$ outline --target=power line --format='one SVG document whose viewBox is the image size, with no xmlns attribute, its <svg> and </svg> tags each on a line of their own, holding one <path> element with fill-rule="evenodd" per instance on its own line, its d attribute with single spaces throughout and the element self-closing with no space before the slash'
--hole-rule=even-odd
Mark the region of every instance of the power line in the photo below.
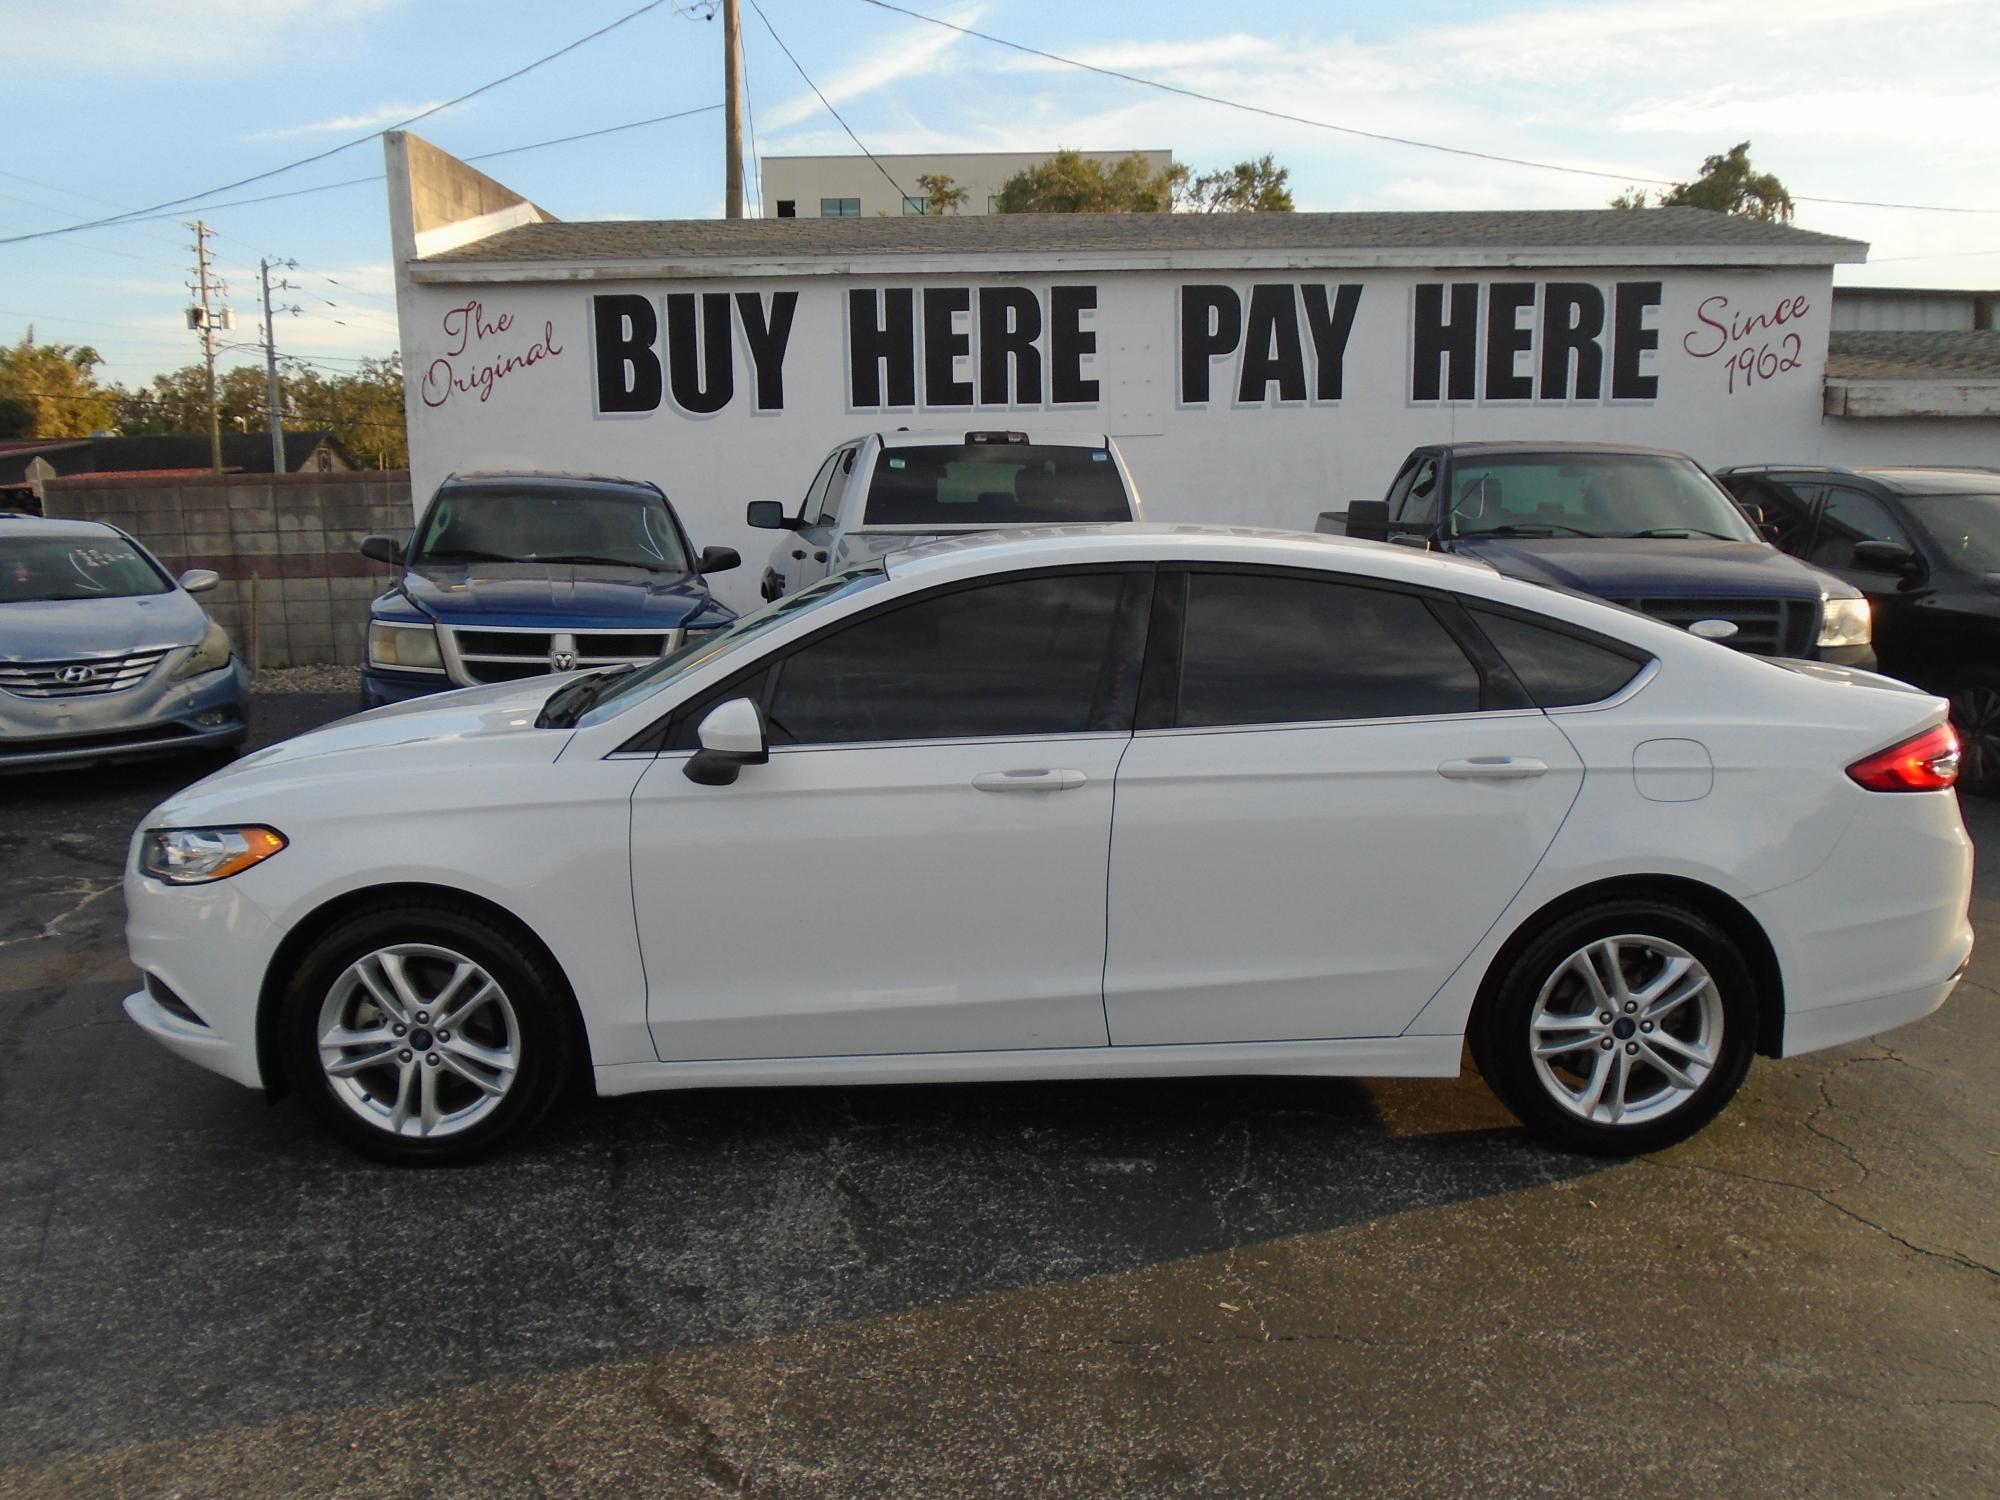
<svg viewBox="0 0 2000 1500">
<path fill-rule="evenodd" d="M 592 130 L 463 157 L 467 163 L 485 161 L 613 134 L 720 110 L 723 106 L 719 103 L 646 118 Z M 249 198 L 207 205 L 209 211 L 260 204 L 384 181 L 385 173 L 376 174 Z M 177 217 L 176 213 L 159 213 L 118 221 L 114 224 L 135 223 Z M 93 226 L 79 223 L 79 229 Z M 0 239 L 0 244 L 12 242 Z"/>
<path fill-rule="evenodd" d="M 757 0 L 751 0 L 752 5 L 781 49 L 823 105 L 863 153 L 898 193 L 905 200 L 909 195 L 865 145 L 805 71 L 770 21 Z"/>
<path fill-rule="evenodd" d="M 1362 129 L 1241 102 L 1071 58 L 913 10 L 889 0 L 861 0 L 866 4 L 1048 61 L 1174 95 L 1264 117 L 1371 140 L 1467 158 L 1634 185 L 1674 187 L 1681 185 L 1664 179 L 1603 171 L 1487 152 Z M 1792 194 L 1793 201 L 1826 205 L 1943 213 L 2000 214 L 2000 209 L 1886 202 Z"/>
<path fill-rule="evenodd" d="M 400 121 L 284 165 L 237 180 L 212 189 L 161 202 L 139 210 L 62 228 L 0 239 L 0 244 L 18 243 L 123 222 L 167 210 L 185 208 L 200 201 L 318 162 L 373 140 L 388 130 L 399 130 L 509 83 L 663 5 L 666 0 L 648 0 L 642 5 L 611 22 L 511 72 Z"/>
</svg>

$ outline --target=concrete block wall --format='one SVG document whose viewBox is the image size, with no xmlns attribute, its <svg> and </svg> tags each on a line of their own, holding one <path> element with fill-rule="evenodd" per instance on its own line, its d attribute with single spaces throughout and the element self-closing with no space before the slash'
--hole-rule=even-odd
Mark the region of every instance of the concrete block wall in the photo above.
<svg viewBox="0 0 2000 1500">
<path fill-rule="evenodd" d="M 278 475 L 225 475 L 58 479 L 46 484 L 45 509 L 49 515 L 106 521 L 134 535 L 177 574 L 189 568 L 213 568 L 224 581 L 199 600 L 230 633 L 243 660 L 264 667 L 330 663 L 357 664 L 363 659 L 368 602 L 392 582 L 394 570 L 360 557 L 360 539 L 375 532 L 405 538 L 413 521 L 408 471 L 351 471 Z"/>
</svg>

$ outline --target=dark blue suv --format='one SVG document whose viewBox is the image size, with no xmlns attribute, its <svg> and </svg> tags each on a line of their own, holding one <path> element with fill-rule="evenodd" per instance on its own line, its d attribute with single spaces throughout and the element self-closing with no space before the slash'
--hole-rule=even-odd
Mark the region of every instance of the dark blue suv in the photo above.
<svg viewBox="0 0 2000 1500">
<path fill-rule="evenodd" d="M 369 708 L 449 689 L 650 660 L 734 619 L 734 612 L 712 597 L 704 576 L 740 565 L 737 551 L 713 546 L 696 555 L 673 508 L 659 487 L 642 481 L 578 475 L 518 473 L 453 474 L 438 488 L 408 542 L 380 535 L 361 543 L 364 556 L 403 567 L 399 583 L 372 603 L 361 698 Z"/>
<path fill-rule="evenodd" d="M 1870 608 L 1859 588 L 1786 554 L 1763 537 L 1751 516 L 1692 459 L 1672 451 L 1602 444 L 1551 442 L 1467 442 L 1418 448 L 1406 459 L 1384 501 L 1355 503 L 1346 514 L 1322 514 L 1319 529 L 1446 550 L 1486 561 L 1506 575 L 1608 599 L 1749 652 L 1874 669 Z"/>
</svg>

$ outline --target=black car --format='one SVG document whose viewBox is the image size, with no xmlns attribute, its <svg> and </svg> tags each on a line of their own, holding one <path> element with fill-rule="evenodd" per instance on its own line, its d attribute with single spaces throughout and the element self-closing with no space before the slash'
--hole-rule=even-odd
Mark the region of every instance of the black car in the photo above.
<svg viewBox="0 0 2000 1500">
<path fill-rule="evenodd" d="M 1383 501 L 1357 502 L 1345 514 L 1321 514 L 1318 529 L 1424 546 L 1484 560 L 1507 576 L 1606 598 L 1752 653 L 1873 668 L 1868 606 L 1854 587 L 1779 550 L 1759 534 L 1742 508 L 1691 457 L 1666 450 L 1598 443 L 1547 441 L 1471 441 L 1418 448 L 1405 460 Z"/>
<path fill-rule="evenodd" d="M 1845 468 L 1803 465 L 1752 465 L 1722 469 L 1716 476 L 1743 504 L 1760 506 L 1773 535 L 1784 550 L 1857 586 L 1873 603 L 1876 654 L 1882 671 L 1949 698 L 1965 747 L 1961 786 L 1991 794 L 2000 792 L 2000 474 L 1989 470 L 1930 468 Z"/>
</svg>

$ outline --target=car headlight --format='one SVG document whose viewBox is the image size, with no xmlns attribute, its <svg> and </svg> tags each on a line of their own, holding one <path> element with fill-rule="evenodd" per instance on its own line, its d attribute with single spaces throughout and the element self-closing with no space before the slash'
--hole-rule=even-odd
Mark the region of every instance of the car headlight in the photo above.
<svg viewBox="0 0 2000 1500">
<path fill-rule="evenodd" d="M 201 640 L 192 653 L 174 672 L 171 680 L 178 681 L 227 667 L 232 655 L 231 641 L 227 633 L 218 623 L 210 621 Z"/>
<path fill-rule="evenodd" d="M 370 621 L 367 653 L 369 666 L 394 670 L 441 673 L 444 669 L 435 628 L 429 625 L 406 625 L 380 621 Z"/>
<path fill-rule="evenodd" d="M 139 863 L 142 874 L 169 884 L 184 885 L 214 882 L 231 877 L 285 849 L 287 841 L 280 832 L 257 824 L 247 826 L 147 830 L 142 842 Z"/>
<path fill-rule="evenodd" d="M 1864 598 L 1830 598 L 1824 598 L 1821 630 L 1816 643 L 1820 648 L 1866 646 L 1872 641 L 1872 620 L 1870 603 Z"/>
</svg>

